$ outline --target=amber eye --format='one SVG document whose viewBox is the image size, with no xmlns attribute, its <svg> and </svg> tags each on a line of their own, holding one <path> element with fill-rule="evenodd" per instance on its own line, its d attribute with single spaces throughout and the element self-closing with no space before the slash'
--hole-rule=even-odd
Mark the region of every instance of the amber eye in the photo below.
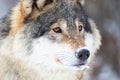
<svg viewBox="0 0 120 80">
<path fill-rule="evenodd" d="M 83 25 L 81 23 L 78 27 L 78 30 L 81 31 L 82 31 L 83 27 Z"/>
<path fill-rule="evenodd" d="M 62 33 L 62 31 L 60 27 L 57 27 L 52 29 L 55 33 Z"/>
</svg>

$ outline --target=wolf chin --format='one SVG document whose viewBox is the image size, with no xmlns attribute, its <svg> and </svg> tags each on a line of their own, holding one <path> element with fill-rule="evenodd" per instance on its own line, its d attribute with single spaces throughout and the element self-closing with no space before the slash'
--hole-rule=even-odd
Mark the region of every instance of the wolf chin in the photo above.
<svg viewBox="0 0 120 80">
<path fill-rule="evenodd" d="M 94 22 L 87 16 L 82 6 L 84 5 L 82 0 L 20 0 L 16 6 L 12 9 L 8 15 L 0 20 L 0 80 L 88 80 L 88 76 L 90 75 L 89 70 L 91 68 L 94 58 L 96 52 L 99 48 L 101 44 L 101 37 L 99 31 L 96 26 Z"/>
</svg>

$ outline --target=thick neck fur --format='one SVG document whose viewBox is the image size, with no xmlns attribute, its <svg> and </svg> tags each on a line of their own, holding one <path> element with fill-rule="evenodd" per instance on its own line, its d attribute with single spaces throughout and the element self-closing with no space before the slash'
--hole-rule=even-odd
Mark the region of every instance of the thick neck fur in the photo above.
<svg viewBox="0 0 120 80">
<path fill-rule="evenodd" d="M 0 69 L 0 73 L 3 73 L 1 74 L 0 75 L 0 80 L 84 80 L 82 79 L 83 73 L 83 71 L 63 70 L 51 70 L 46 67 L 42 66 L 36 67 L 31 66 L 33 65 L 28 65 L 28 63 L 26 63 L 23 59 L 22 61 L 19 57 L 19 59 L 7 54 L 8 55 L 2 55 L 0 58 L 0 64 L 1 62 L 0 67 L 1 65 Z"/>
</svg>

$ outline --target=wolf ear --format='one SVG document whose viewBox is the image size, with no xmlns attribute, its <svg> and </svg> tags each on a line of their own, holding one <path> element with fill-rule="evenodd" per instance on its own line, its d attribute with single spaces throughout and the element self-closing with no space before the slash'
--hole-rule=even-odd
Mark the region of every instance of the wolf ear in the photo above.
<svg viewBox="0 0 120 80">
<path fill-rule="evenodd" d="M 30 15 L 28 14 L 33 13 L 31 12 L 35 9 L 39 11 L 41 11 L 41 9 L 47 5 L 52 3 L 54 0 L 20 0 L 21 6 L 21 10 L 25 16 Z"/>
<path fill-rule="evenodd" d="M 76 0 L 79 2 L 83 5 L 84 5 L 85 1 L 86 0 Z"/>
<path fill-rule="evenodd" d="M 12 9 L 12 15 L 10 16 L 11 24 L 11 29 L 10 34 L 15 35 L 19 29 L 20 28 L 22 27 L 23 23 L 24 23 L 34 18 L 35 17 L 37 17 L 42 10 L 45 10 L 42 8 L 48 7 L 46 6 L 50 4 L 55 0 L 20 0 L 18 4 Z"/>
</svg>

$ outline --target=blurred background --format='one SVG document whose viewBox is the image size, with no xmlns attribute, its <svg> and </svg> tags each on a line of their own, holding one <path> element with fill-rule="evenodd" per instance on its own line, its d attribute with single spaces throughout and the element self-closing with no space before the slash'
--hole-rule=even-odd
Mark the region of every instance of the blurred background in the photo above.
<svg viewBox="0 0 120 80">
<path fill-rule="evenodd" d="M 96 56 L 94 67 L 92 71 L 91 69 L 92 74 L 91 75 L 91 79 L 89 80 L 120 80 L 120 0 L 85 0 L 85 4 L 84 7 L 86 11 L 89 16 L 90 17 L 94 20 L 100 30 L 100 31 L 102 35 L 102 44 L 101 48 L 98 52 L 97 57 Z M 0 18 L 4 16 L 17 2 L 17 0 L 0 0 Z"/>
</svg>

